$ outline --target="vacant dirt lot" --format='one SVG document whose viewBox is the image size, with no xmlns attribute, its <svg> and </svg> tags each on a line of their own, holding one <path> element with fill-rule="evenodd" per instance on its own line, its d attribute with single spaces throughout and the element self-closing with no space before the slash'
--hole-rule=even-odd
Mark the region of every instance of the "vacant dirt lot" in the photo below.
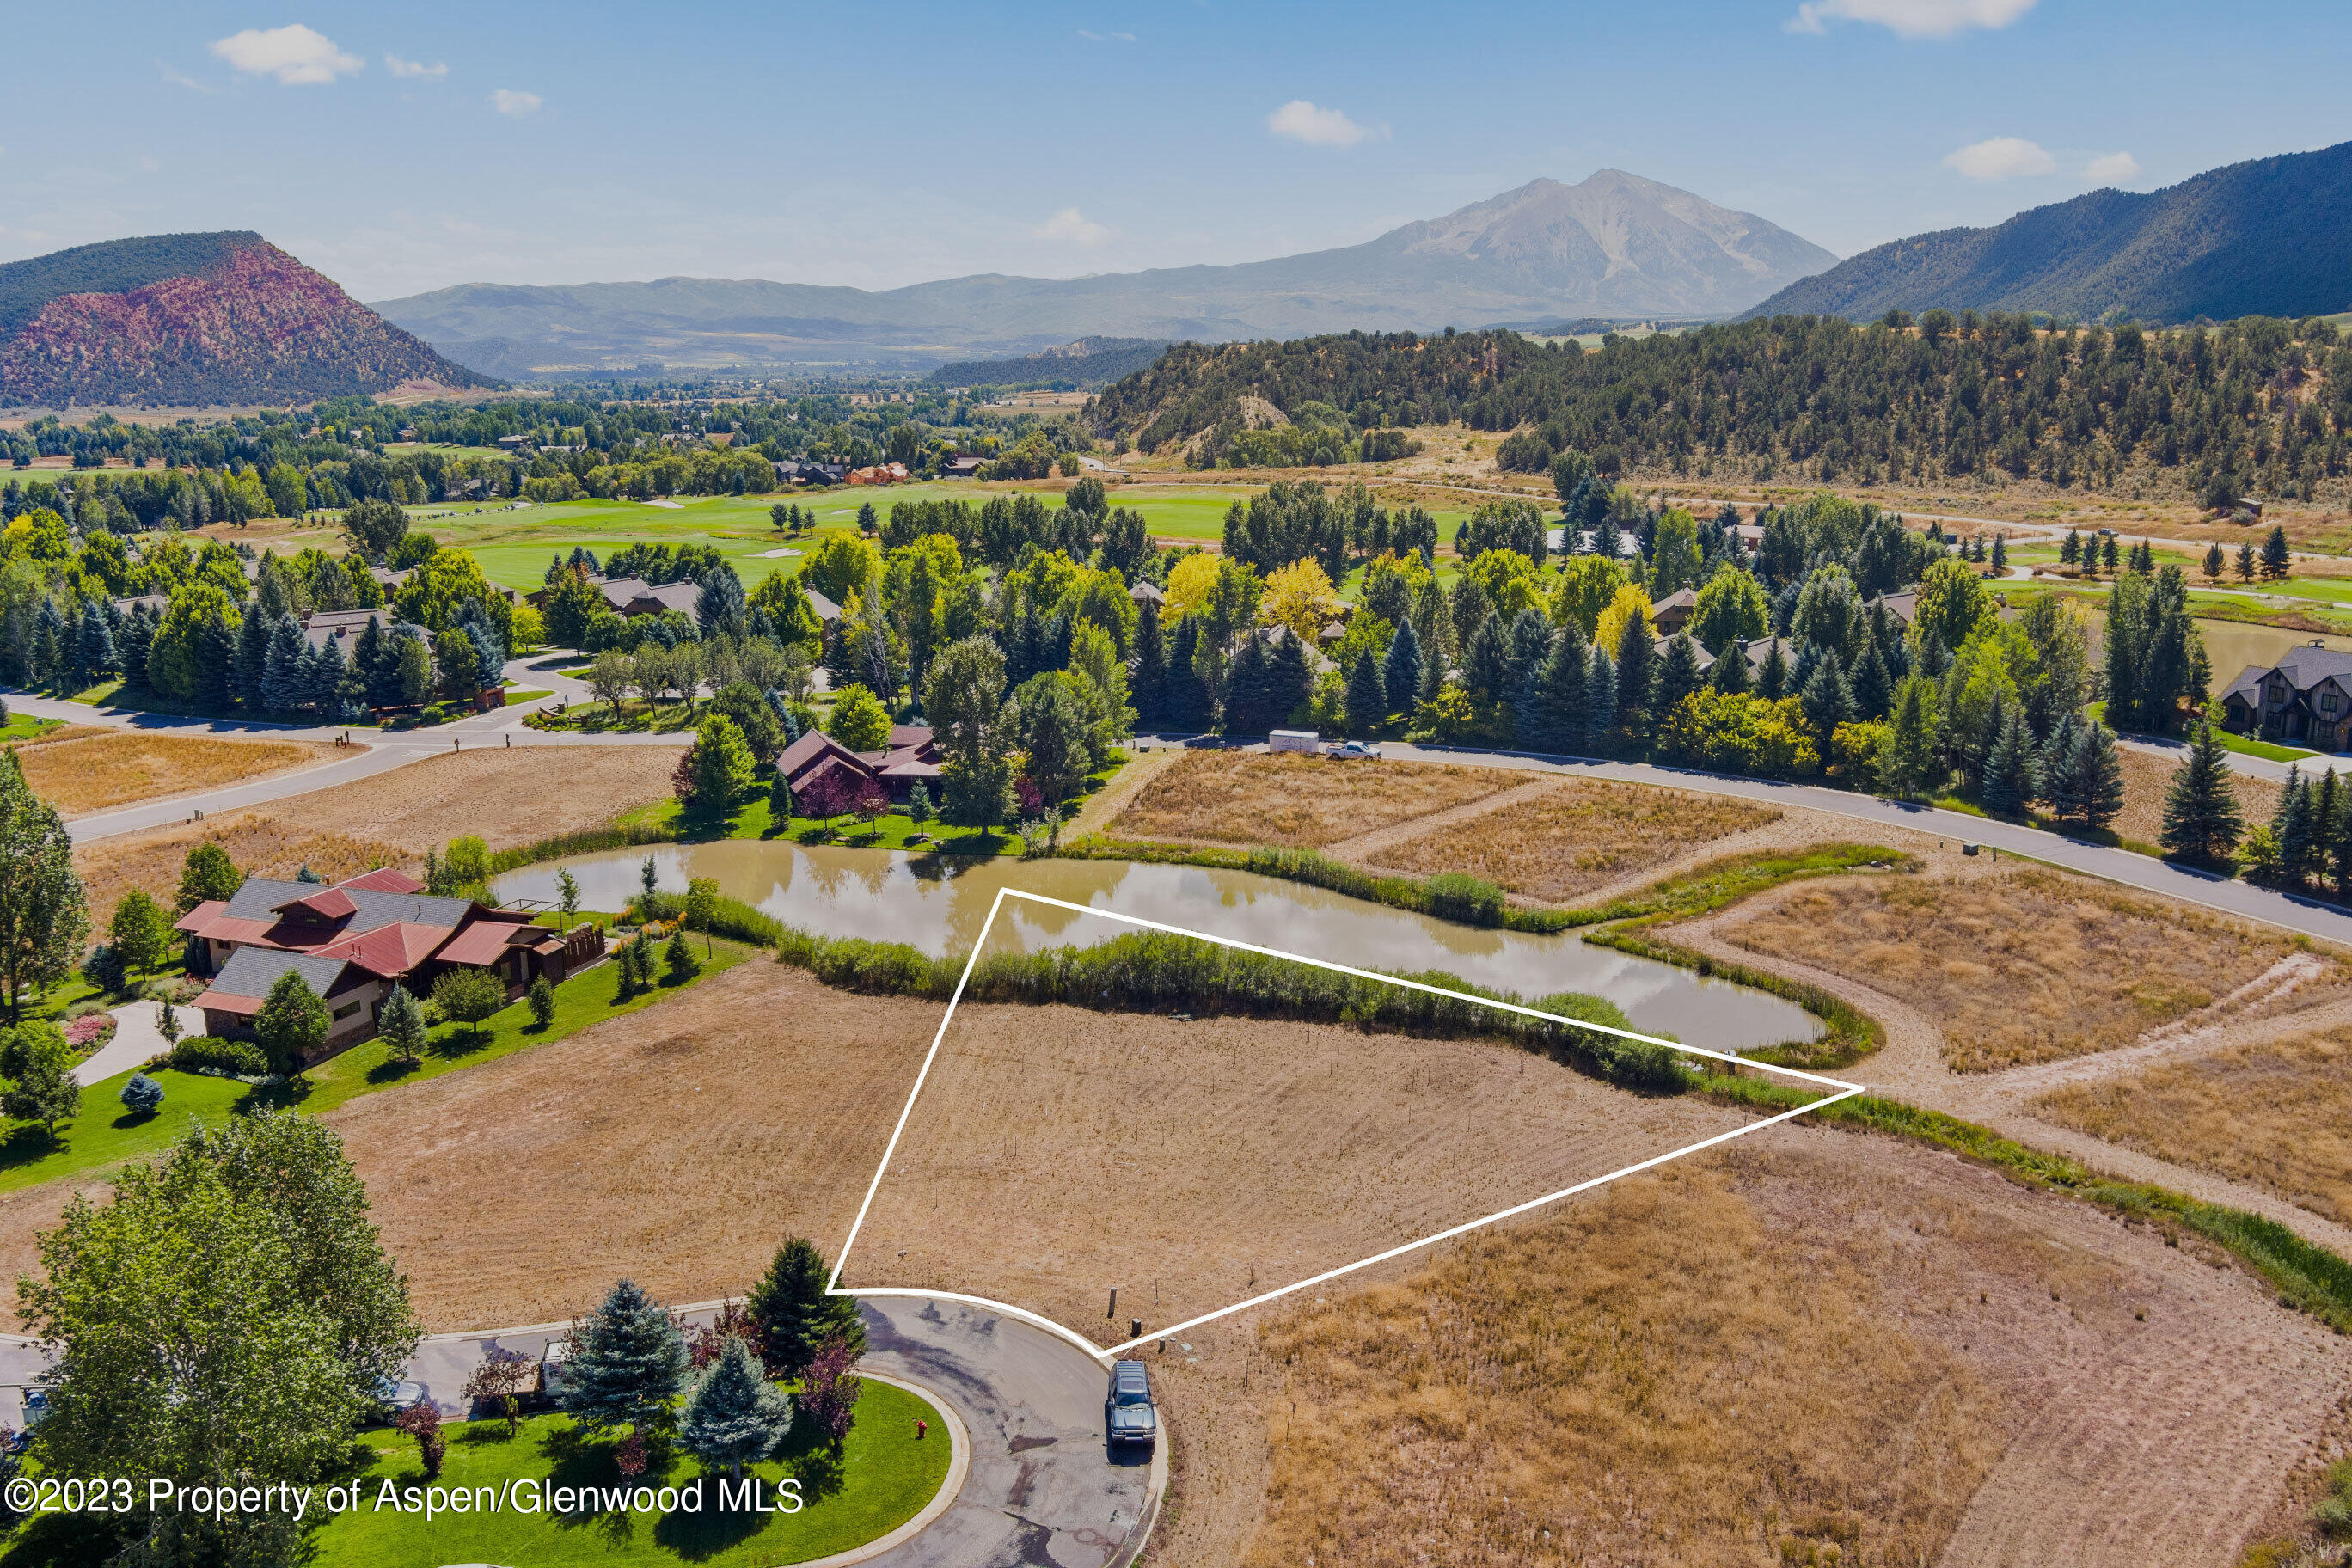
<svg viewBox="0 0 2352 1568">
<path fill-rule="evenodd" d="M 1658 869 L 1698 847 L 1780 821 L 1780 812 L 1728 797 L 1604 781 L 1564 780 L 1539 786 L 1527 796 L 1466 815 L 1418 836 L 1383 835 L 1381 843 L 1361 845 L 1348 856 L 1419 875 L 1463 870 L 1538 901 L 1559 902 L 1642 872 Z"/>
<path fill-rule="evenodd" d="M 2339 1031 L 2243 1046 L 2192 1059 L 2161 1062 L 2128 1078 L 2063 1087 L 2033 1101 L 2034 1114 L 2149 1154 L 2264 1188 L 2327 1218 L 2352 1223 L 2352 1033 Z"/>
<path fill-rule="evenodd" d="M 1937 1153 L 1886 1140 L 1790 1127 L 1609 1190 L 1377 1285 L 1186 1333 L 1186 1349 L 1152 1358 L 1182 1502 L 1154 1541 L 1169 1563 L 1545 1564 L 2065 1564 L 2118 1568 L 2226 1564 L 2267 1519 L 2313 1443 L 2340 1425 L 2352 1374 L 2347 1342 L 2280 1309 L 2224 1258 Z"/>
<path fill-rule="evenodd" d="M 493 849 L 604 825 L 626 810 L 666 795 L 678 752 L 665 746 L 523 750 L 485 749 L 435 757 L 341 786 L 192 824 L 177 824 L 78 846 L 74 858 L 94 910 L 110 910 L 122 892 L 136 886 L 169 901 L 189 847 L 205 838 L 218 839 L 239 867 L 253 874 L 289 877 L 305 862 L 331 879 L 382 864 L 412 865 L 455 836 L 478 834 Z"/>
<path fill-rule="evenodd" d="M 1528 782 L 1528 776 L 1509 770 L 1402 762 L 1335 762 L 1297 753 L 1188 752 L 1148 782 L 1111 825 L 1118 837 L 1317 847 L 1469 802 Z"/>
<path fill-rule="evenodd" d="M 19 760 L 30 787 L 69 818 L 135 802 L 203 791 L 350 755 L 319 742 L 231 740 L 163 732 L 112 730 L 69 739 L 53 739 L 19 749 Z"/>
<path fill-rule="evenodd" d="M 2164 800 L 2177 763 L 2170 758 L 2125 748 L 2118 748 L 2125 783 L 2125 807 L 2112 826 L 2124 838 L 2153 846 L 2160 842 Z M 2233 771 L 2231 786 L 2247 827 L 2272 820 L 2283 790 L 2278 783 Z"/>
<path fill-rule="evenodd" d="M 1419 1040 L 1313 1023 L 1100 1014 L 1054 1006 L 959 1009 L 843 1277 L 850 1284 L 950 1288 L 1024 1307 L 1116 1343 L 1135 1316 L 1150 1326 L 1173 1323 L 1748 1122 L 1747 1115 L 1697 1099 L 1648 1100 L 1611 1089 L 1536 1056 L 1484 1042 Z M 1109 1287 L 1121 1287 L 1118 1317 L 1106 1314 Z"/>
<path fill-rule="evenodd" d="M 2109 1049 L 2230 994 L 2297 952 L 2286 937 L 2234 925 L 2194 910 L 2119 894 L 2091 881 L 2042 869 L 2001 870 L 1987 876 L 1884 879 L 1804 886 L 1723 927 L 1721 936 L 1760 957 L 1795 960 L 1859 982 L 1920 1010 L 1941 1026 L 1945 1059 L 1956 1071 L 1984 1071 Z M 2341 984 L 2343 967 L 2331 960 L 2325 985 Z"/>
</svg>

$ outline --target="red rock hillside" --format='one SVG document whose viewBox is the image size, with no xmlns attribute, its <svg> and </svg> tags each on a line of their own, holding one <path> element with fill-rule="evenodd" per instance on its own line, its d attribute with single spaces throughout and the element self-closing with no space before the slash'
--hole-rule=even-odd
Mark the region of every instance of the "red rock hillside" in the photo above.
<svg viewBox="0 0 2352 1568">
<path fill-rule="evenodd" d="M 0 268 L 0 404 L 209 405 L 304 403 L 325 396 L 389 392 L 405 383 L 427 382 L 453 387 L 491 384 L 352 300 L 339 286 L 254 234 L 156 237 L 89 246 Z"/>
</svg>

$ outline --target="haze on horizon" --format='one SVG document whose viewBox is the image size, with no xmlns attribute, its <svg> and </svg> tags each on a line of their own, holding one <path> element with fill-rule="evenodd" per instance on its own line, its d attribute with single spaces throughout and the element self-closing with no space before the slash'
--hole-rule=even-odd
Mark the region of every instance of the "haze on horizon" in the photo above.
<svg viewBox="0 0 2352 1568">
<path fill-rule="evenodd" d="M 1986 223 L 2104 184 L 2147 191 L 2218 164 L 2352 139 L 2352 113 L 2336 89 L 2352 58 L 2338 16 L 2313 0 L 2260 0 L 2229 18 L 2183 0 L 1669 0 L 1650 8 L 1368 5 L 1045 5 L 985 12 L 917 3 L 878 30 L 863 13 L 705 4 L 646 20 L 615 6 L 476 8 L 433 1 L 395 13 L 346 4 L 271 14 L 232 4 L 52 8 L 12 20 L 16 58 L 75 67 L 16 72 L 0 145 L 0 262 L 130 234 L 251 227 L 370 300 L 470 282 L 566 283 L 690 275 L 887 288 L 983 271 L 1055 277 L 1252 260 L 1352 244 L 1546 176 L 1571 183 L 1612 166 L 1752 213 L 1843 256 L 1919 230 Z"/>
</svg>

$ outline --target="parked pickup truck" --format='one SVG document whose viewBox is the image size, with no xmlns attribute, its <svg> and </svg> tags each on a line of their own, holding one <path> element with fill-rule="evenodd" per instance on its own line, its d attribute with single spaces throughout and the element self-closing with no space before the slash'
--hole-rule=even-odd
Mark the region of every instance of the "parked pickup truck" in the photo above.
<svg viewBox="0 0 2352 1568">
<path fill-rule="evenodd" d="M 1136 1446 L 1150 1448 L 1157 1440 L 1157 1420 L 1145 1363 L 1136 1360 L 1122 1360 L 1114 1363 L 1106 1409 L 1108 1439 L 1111 1447 Z"/>
<path fill-rule="evenodd" d="M 1360 741 L 1348 741 L 1335 743 L 1328 748 L 1325 754 L 1329 758 L 1339 759 L 1378 759 L 1381 754 L 1377 747 Z"/>
</svg>

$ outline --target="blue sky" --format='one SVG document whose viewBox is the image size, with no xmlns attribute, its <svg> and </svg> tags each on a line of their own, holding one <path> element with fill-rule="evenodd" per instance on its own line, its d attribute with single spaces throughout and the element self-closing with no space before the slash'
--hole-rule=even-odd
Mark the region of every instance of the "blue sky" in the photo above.
<svg viewBox="0 0 2352 1568">
<path fill-rule="evenodd" d="M 0 261 L 124 234 L 253 227 L 370 300 L 474 280 L 555 283 L 693 274 L 886 287 L 982 270 L 1054 276 L 1247 259 L 1359 241 L 1543 176 L 1572 181 L 1613 165 L 1762 216 L 1843 255 L 1913 231 L 1990 221 L 2105 184 L 2149 190 L 2216 164 L 2352 140 L 2352 38 L 2339 1 L 2272 0 L 1651 0 L 1646 4 L 1090 4 L 834 5 L 254 5 L 197 3 L 26 7 L 11 18 L 7 110 L 0 118 Z"/>
</svg>

